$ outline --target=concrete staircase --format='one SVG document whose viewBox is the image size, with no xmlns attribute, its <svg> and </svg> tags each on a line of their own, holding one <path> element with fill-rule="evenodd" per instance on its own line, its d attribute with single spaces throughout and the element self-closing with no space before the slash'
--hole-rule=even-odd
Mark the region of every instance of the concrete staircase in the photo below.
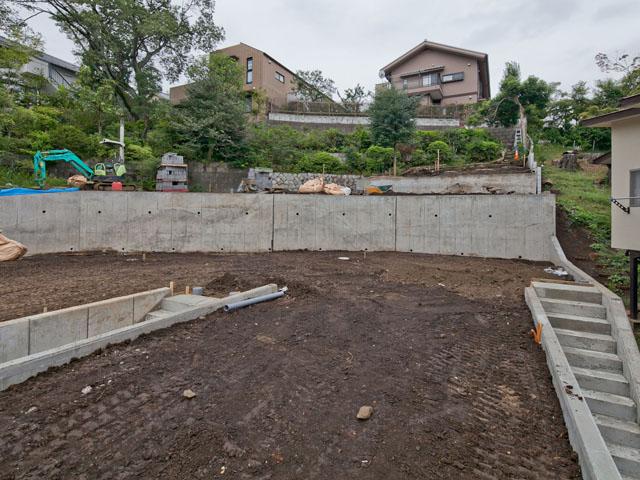
<svg viewBox="0 0 640 480">
<path fill-rule="evenodd" d="M 630 395 L 630 385 L 623 373 L 623 360 L 618 356 L 616 340 L 611 335 L 612 331 L 603 302 L 601 291 L 594 287 L 575 284 L 561 284 L 534 282 L 532 285 L 554 330 L 597 426 L 623 479 L 640 479 L 640 427 L 638 423 L 638 407 Z"/>
</svg>

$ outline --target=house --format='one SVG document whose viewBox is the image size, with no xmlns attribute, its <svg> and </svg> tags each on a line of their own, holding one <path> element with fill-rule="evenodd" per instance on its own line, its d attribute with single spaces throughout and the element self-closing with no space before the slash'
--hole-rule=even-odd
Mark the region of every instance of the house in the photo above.
<svg viewBox="0 0 640 480">
<path fill-rule="evenodd" d="M 285 104 L 289 101 L 295 99 L 293 94 L 295 73 L 267 53 L 243 43 L 235 45 L 218 50 L 214 53 L 229 55 L 243 66 L 243 88 L 247 95 L 247 112 L 252 110 L 254 92 L 262 92 L 268 101 L 280 105 Z M 170 88 L 170 101 L 174 104 L 179 103 L 186 98 L 188 84 Z"/>
<path fill-rule="evenodd" d="M 406 91 L 410 96 L 421 96 L 421 105 L 445 105 L 474 103 L 490 98 L 490 80 L 487 54 L 437 43 L 425 40 L 384 67 L 380 72 L 380 77 L 386 79 L 388 83 L 380 84 L 379 88 L 393 86 L 397 89 Z"/>
<path fill-rule="evenodd" d="M 48 80 L 48 84 L 46 90 L 50 93 L 61 86 L 69 87 L 76 81 L 79 70 L 78 66 L 48 54 L 44 53 L 36 53 L 29 61 L 21 67 L 19 72 L 22 74 L 29 74 L 41 76 Z M 10 44 L 11 41 L 0 35 L 0 47 Z"/>
<path fill-rule="evenodd" d="M 611 247 L 628 250 L 630 259 L 630 271 L 631 285 L 630 300 L 632 318 L 637 319 L 638 315 L 638 264 L 640 259 L 640 106 L 640 94 L 621 99 L 618 111 L 582 121 L 583 125 L 589 127 L 605 127 L 611 129 L 612 138 L 611 161 L 611 200 L 612 204 Z"/>
</svg>

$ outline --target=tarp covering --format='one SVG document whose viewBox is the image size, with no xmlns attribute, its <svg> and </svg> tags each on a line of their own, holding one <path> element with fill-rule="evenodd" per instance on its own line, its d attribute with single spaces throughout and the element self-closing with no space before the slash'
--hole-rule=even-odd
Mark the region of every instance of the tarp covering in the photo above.
<svg viewBox="0 0 640 480">
<path fill-rule="evenodd" d="M 15 241 L 9 239 L 1 234 L 0 235 L 0 262 L 16 260 L 26 254 L 27 248 L 23 245 Z"/>
<path fill-rule="evenodd" d="M 54 188 L 46 190 L 31 189 L 25 188 L 10 188 L 8 189 L 0 189 L 0 197 L 5 196 L 29 195 L 34 194 L 60 193 L 65 192 L 72 192 L 79 191 L 79 188 Z"/>
</svg>

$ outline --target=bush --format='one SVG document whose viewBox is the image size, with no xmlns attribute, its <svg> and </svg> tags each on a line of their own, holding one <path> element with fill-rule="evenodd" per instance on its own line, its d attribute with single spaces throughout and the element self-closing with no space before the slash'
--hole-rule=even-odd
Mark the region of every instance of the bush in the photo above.
<svg viewBox="0 0 640 480">
<path fill-rule="evenodd" d="M 247 160 L 236 165 L 240 167 L 254 166 L 275 168 L 285 171 L 292 169 L 301 158 L 302 155 L 301 146 L 303 138 L 301 133 L 289 126 L 279 126 L 271 127 L 264 125 L 255 125 L 249 131 L 247 142 L 248 149 Z"/>
<path fill-rule="evenodd" d="M 316 152 L 314 153 L 306 154 L 299 160 L 295 166 L 295 171 L 302 173 L 321 173 L 323 172 L 331 174 L 337 174 L 346 172 L 346 165 L 333 155 L 327 152 Z"/>
<path fill-rule="evenodd" d="M 413 153 L 411 159 L 410 166 L 419 166 L 430 165 L 434 163 L 434 161 L 423 149 L 417 148 Z"/>
<path fill-rule="evenodd" d="M 372 137 L 369 129 L 358 126 L 353 132 L 345 136 L 345 145 L 353 147 L 362 152 L 368 149 L 372 144 Z"/>
<path fill-rule="evenodd" d="M 432 164 L 437 160 L 438 156 L 438 151 L 440 156 L 440 163 L 449 163 L 453 158 L 453 153 L 451 148 L 448 144 L 443 141 L 434 141 L 427 147 L 426 154 L 428 159 Z"/>
<path fill-rule="evenodd" d="M 98 147 L 98 142 L 96 138 L 88 135 L 78 128 L 72 125 L 58 124 L 49 134 L 49 142 L 52 149 L 68 149 L 72 151 L 82 159 L 86 161 L 91 158 L 95 157 Z"/>
<path fill-rule="evenodd" d="M 500 155 L 502 151 L 502 145 L 494 141 L 484 140 L 479 141 L 473 141 L 467 145 L 467 160 L 473 162 L 489 162 L 497 159 Z"/>
<path fill-rule="evenodd" d="M 365 154 L 366 170 L 372 173 L 380 173 L 389 168 L 393 165 L 394 149 L 390 147 L 384 147 L 373 145 L 366 150 Z"/>
<path fill-rule="evenodd" d="M 443 141 L 444 139 L 442 132 L 436 131 L 417 131 L 415 135 L 415 141 L 420 148 L 425 151 L 432 142 L 436 141 Z"/>
<path fill-rule="evenodd" d="M 450 146 L 454 153 L 462 153 L 466 152 L 467 145 L 475 141 L 491 141 L 493 140 L 486 130 L 482 129 L 465 129 L 461 128 L 457 129 L 448 130 L 443 133 L 444 141 Z"/>
</svg>

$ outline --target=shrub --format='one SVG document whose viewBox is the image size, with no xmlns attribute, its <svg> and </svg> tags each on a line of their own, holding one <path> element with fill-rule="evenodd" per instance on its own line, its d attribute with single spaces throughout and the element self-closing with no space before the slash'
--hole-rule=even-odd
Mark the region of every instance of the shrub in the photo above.
<svg viewBox="0 0 640 480">
<path fill-rule="evenodd" d="M 452 149 L 454 153 L 462 153 L 466 152 L 467 145 L 474 141 L 488 141 L 493 140 L 486 130 L 482 129 L 465 129 L 461 128 L 457 129 L 448 130 L 443 133 L 444 140 Z"/>
<path fill-rule="evenodd" d="M 362 127 L 358 126 L 353 132 L 345 136 L 345 145 L 353 147 L 362 152 L 368 149 L 372 144 L 372 139 L 370 130 Z"/>
<path fill-rule="evenodd" d="M 295 166 L 295 172 L 318 173 L 324 172 L 334 174 L 343 173 L 347 170 L 346 165 L 333 155 L 327 152 L 317 152 L 306 154 L 299 160 Z"/>
<path fill-rule="evenodd" d="M 467 160 L 473 162 L 487 162 L 495 160 L 500 156 L 502 149 L 502 145 L 496 142 L 487 140 L 483 140 L 479 141 L 473 141 L 467 145 Z"/>
<path fill-rule="evenodd" d="M 98 148 L 98 142 L 96 138 L 89 135 L 73 125 L 59 124 L 49 132 L 49 142 L 52 149 L 68 149 L 72 151 L 85 161 L 95 156 Z"/>
<path fill-rule="evenodd" d="M 431 163 L 433 163 L 437 160 L 438 156 L 438 151 L 440 156 L 440 163 L 449 163 L 453 158 L 453 153 L 451 148 L 448 144 L 443 141 L 434 141 L 427 147 L 426 154 Z"/>
<path fill-rule="evenodd" d="M 278 168 L 284 171 L 291 170 L 302 156 L 302 152 L 300 148 L 303 138 L 301 133 L 291 127 L 285 125 L 281 126 L 270 127 L 265 125 L 255 125 L 249 131 L 247 142 L 248 149 L 247 160 L 236 165 L 240 167 L 254 166 Z"/>
<path fill-rule="evenodd" d="M 430 165 L 434 163 L 434 159 L 430 158 L 431 157 L 423 150 L 419 148 L 413 152 L 411 159 L 410 166 L 417 166 Z"/>
<path fill-rule="evenodd" d="M 426 151 L 429 145 L 435 141 L 442 141 L 444 138 L 442 132 L 436 131 L 417 131 L 415 135 L 415 140 L 417 144 L 421 149 Z"/>
<path fill-rule="evenodd" d="M 385 170 L 390 168 L 393 165 L 394 149 L 389 147 L 383 147 L 375 145 L 371 145 L 365 152 L 367 171 L 374 173 L 380 173 Z"/>
</svg>

